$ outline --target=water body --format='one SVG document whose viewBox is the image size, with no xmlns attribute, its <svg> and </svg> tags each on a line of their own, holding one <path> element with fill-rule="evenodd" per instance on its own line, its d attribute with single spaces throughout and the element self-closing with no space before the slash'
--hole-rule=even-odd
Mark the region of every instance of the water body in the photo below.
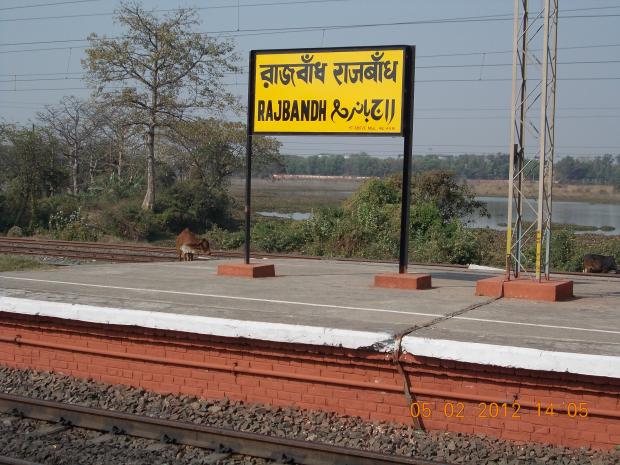
<svg viewBox="0 0 620 465">
<path fill-rule="evenodd" d="M 616 228 L 612 231 L 591 231 L 597 233 L 609 235 L 620 235 L 620 204 L 607 204 L 561 201 L 553 201 L 553 223 L 560 224 L 572 224 L 600 228 L 605 226 Z M 507 218 L 507 199 L 496 197 L 478 197 L 477 199 L 486 203 L 491 218 L 468 218 L 472 221 L 471 226 L 483 228 L 488 227 L 492 229 L 505 230 Z M 529 222 L 536 220 L 536 213 L 524 204 L 524 221 Z"/>
<path fill-rule="evenodd" d="M 303 213 L 299 212 L 289 213 L 283 213 L 272 211 L 262 211 L 257 213 L 258 215 L 266 217 L 271 217 L 287 219 L 291 219 L 299 221 L 300 220 L 305 220 L 309 219 L 312 215 L 311 213 Z"/>
<path fill-rule="evenodd" d="M 620 235 L 620 204 L 607 204 L 561 201 L 554 201 L 553 206 L 553 218 L 555 224 L 572 224 L 599 228 L 606 226 L 616 228 L 611 231 L 591 231 L 599 234 L 612 235 Z M 506 230 L 507 199 L 496 197 L 478 197 L 477 199 L 486 203 L 491 218 L 482 218 L 478 217 L 468 218 L 470 227 L 483 228 L 487 227 L 498 230 Z M 311 218 L 311 213 L 296 212 L 292 213 L 284 213 L 273 211 L 262 211 L 256 213 L 261 216 L 297 220 L 305 220 Z M 524 211 L 525 222 L 536 221 L 536 213 L 525 206 Z"/>
</svg>

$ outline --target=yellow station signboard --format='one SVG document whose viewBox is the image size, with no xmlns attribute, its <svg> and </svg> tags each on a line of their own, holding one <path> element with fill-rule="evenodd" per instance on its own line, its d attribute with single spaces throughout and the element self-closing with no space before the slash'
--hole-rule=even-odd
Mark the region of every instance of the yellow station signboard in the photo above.
<svg viewBox="0 0 620 465">
<path fill-rule="evenodd" d="M 403 130 L 406 66 L 413 67 L 413 63 L 407 63 L 406 46 L 375 48 L 255 51 L 251 54 L 250 99 L 252 110 L 250 117 L 252 133 L 289 134 L 336 134 L 401 135 Z"/>
</svg>

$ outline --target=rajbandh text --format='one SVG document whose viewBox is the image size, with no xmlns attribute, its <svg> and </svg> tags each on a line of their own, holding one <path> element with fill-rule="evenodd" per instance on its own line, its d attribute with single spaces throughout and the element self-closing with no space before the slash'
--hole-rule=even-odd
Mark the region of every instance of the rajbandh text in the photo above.
<svg viewBox="0 0 620 465">
<path fill-rule="evenodd" d="M 255 52 L 254 70 L 254 94 L 253 133 L 333 133 L 402 134 L 404 88 L 405 52 L 403 47 L 391 49 L 344 50 L 332 51 L 314 50 L 290 52 Z"/>
</svg>

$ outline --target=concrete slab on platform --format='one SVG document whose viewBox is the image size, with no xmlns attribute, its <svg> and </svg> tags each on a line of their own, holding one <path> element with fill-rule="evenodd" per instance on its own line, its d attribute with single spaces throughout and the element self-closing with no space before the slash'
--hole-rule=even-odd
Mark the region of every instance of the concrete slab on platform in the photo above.
<svg viewBox="0 0 620 465">
<path fill-rule="evenodd" d="M 340 261 L 288 259 L 255 261 L 276 266 L 276 278 L 265 280 L 240 280 L 216 275 L 218 264 L 239 263 L 239 259 L 162 263 L 85 265 L 42 271 L 0 273 L 0 311 L 34 314 L 115 324 L 134 324 L 210 334 L 312 344 L 327 344 L 353 348 L 370 347 L 376 350 L 391 350 L 396 335 L 405 333 L 420 355 L 421 340 L 500 346 L 521 353 L 524 365 L 533 354 L 525 349 L 573 354 L 578 358 L 584 355 L 598 358 L 601 367 L 620 356 L 620 281 L 611 277 L 574 277 L 576 299 L 566 302 L 554 303 L 532 302 L 474 296 L 475 282 L 493 274 L 446 267 L 409 267 L 411 273 L 431 273 L 434 288 L 421 292 L 373 287 L 374 275 L 397 271 L 396 265 Z M 572 362 L 567 361 L 556 369 L 560 371 Z M 620 363 L 616 363 L 618 374 L 620 378 Z M 472 355 L 470 362 L 478 363 Z"/>
</svg>

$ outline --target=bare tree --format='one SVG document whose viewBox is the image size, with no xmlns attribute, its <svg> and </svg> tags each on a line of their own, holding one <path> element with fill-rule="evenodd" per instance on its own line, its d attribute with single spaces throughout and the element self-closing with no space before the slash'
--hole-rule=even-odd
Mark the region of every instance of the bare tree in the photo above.
<svg viewBox="0 0 620 465">
<path fill-rule="evenodd" d="M 161 18 L 146 10 L 137 2 L 122 4 L 115 18 L 125 29 L 121 39 L 110 39 L 93 34 L 89 35 L 90 47 L 86 50 L 87 58 L 82 62 L 87 70 L 89 80 L 107 102 L 114 102 L 134 110 L 137 120 L 147 128 L 148 150 L 146 163 L 147 173 L 147 188 L 142 207 L 152 210 L 155 197 L 155 154 L 156 130 L 182 119 L 195 108 L 221 109 L 234 103 L 234 99 L 224 88 L 220 81 L 226 72 L 237 72 L 232 42 L 220 41 L 192 31 L 198 23 L 196 11 L 191 9 L 178 9 Z M 114 82 L 121 83 L 125 86 L 120 90 L 105 90 L 106 85 Z"/>
<path fill-rule="evenodd" d="M 92 102 L 82 100 L 72 96 L 63 98 L 57 106 L 47 106 L 44 111 L 38 113 L 38 117 L 55 138 L 62 144 L 63 154 L 69 161 L 72 193 L 77 195 L 79 188 L 78 175 L 85 148 L 93 141 L 100 126 L 100 120 Z"/>
<path fill-rule="evenodd" d="M 168 152 L 175 161 L 175 165 L 184 177 L 198 179 L 212 186 L 223 187 L 232 175 L 241 171 L 245 163 L 246 132 L 245 125 L 241 123 L 224 121 L 213 118 L 184 122 L 175 125 L 169 132 L 168 138 L 172 146 Z M 260 170 L 264 166 L 280 161 L 279 149 L 281 144 L 277 139 L 270 137 L 253 137 L 253 163 L 255 168 Z"/>
<path fill-rule="evenodd" d="M 140 136 L 139 127 L 140 125 L 135 122 L 137 118 L 131 108 L 124 107 L 101 102 L 98 110 L 102 117 L 102 132 L 105 138 L 108 149 L 108 166 L 112 166 L 118 179 L 123 179 L 124 166 L 127 162 L 127 158 L 133 153 L 137 152 L 139 147 L 144 147 L 144 142 Z"/>
</svg>

